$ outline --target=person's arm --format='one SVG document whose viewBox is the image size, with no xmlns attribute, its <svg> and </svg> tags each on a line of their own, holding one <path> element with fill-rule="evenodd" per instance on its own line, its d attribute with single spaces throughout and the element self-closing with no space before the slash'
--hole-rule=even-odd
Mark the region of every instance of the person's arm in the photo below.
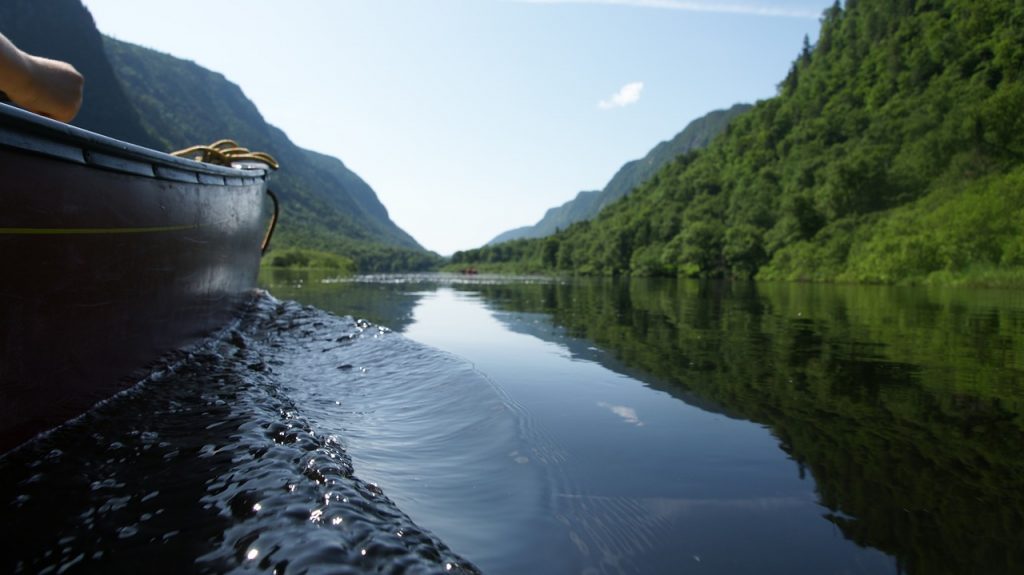
<svg viewBox="0 0 1024 575">
<path fill-rule="evenodd" d="M 84 80 L 74 67 L 67 63 L 30 55 L 20 50 L 4 36 L 0 33 L 0 91 L 5 92 L 11 101 L 30 111 L 66 122 L 71 121 L 77 113 L 81 105 Z"/>
</svg>

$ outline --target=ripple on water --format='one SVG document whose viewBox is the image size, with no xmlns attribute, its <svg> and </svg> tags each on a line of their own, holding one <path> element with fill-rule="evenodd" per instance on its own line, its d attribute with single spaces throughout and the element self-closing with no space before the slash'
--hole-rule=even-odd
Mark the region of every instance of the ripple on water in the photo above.
<svg viewBox="0 0 1024 575">
<path fill-rule="evenodd" d="M 267 344 L 289 350 L 274 368 L 293 376 L 280 387 L 300 407 L 303 415 L 318 432 L 342 439 L 363 479 L 378 483 L 405 513 L 440 536 L 456 550 L 472 550 L 472 560 L 483 567 L 512 573 L 533 568 L 539 554 L 549 549 L 546 537 L 555 521 L 550 514 L 537 511 L 550 505 L 547 484 L 557 449 L 539 450 L 544 444 L 528 426 L 529 418 L 471 363 L 364 321 L 356 321 L 356 333 L 337 333 L 344 325 L 323 317 L 322 312 L 306 308 L 304 322 L 294 317 L 289 329 L 279 332 Z M 315 334 L 303 335 L 305 325 L 322 324 Z"/>
<path fill-rule="evenodd" d="M 366 329 L 355 322 L 263 295 L 251 306 L 234 331 L 187 352 L 176 353 L 144 382 L 76 419 L 0 458 L 0 487 L 7 496 L 0 536 L 5 545 L 0 567 L 4 572 L 63 572 L 71 568 L 98 571 L 150 571 L 155 564 L 165 571 L 222 572 L 255 568 L 286 573 L 316 572 L 476 572 L 475 568 L 410 519 L 378 487 L 358 478 L 342 441 L 318 429 L 284 390 L 294 382 L 288 370 L 288 340 L 315 339 L 326 328 L 337 338 L 358 336 Z"/>
</svg>

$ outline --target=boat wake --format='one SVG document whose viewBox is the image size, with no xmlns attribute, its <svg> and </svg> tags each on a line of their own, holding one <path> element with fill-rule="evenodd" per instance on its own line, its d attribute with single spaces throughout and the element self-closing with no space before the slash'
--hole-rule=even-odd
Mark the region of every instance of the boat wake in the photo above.
<svg viewBox="0 0 1024 575">
<path fill-rule="evenodd" d="M 377 485 L 359 479 L 340 434 L 324 430 L 291 395 L 300 383 L 290 365 L 299 339 L 327 350 L 385 333 L 377 327 L 260 295 L 234 329 L 191 350 L 176 353 L 139 385 L 0 458 L 0 486 L 7 495 L 0 536 L 5 543 L 0 568 L 6 572 L 64 572 L 70 568 L 120 572 L 160 570 L 224 572 L 259 569 L 281 573 L 330 572 L 477 573 L 477 569 L 408 517 Z M 336 375 L 359 369 L 348 363 L 329 366 Z"/>
</svg>

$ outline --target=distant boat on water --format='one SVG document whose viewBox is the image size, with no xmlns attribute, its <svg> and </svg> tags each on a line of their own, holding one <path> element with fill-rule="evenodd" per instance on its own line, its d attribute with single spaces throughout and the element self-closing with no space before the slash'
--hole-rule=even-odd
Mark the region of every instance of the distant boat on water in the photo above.
<svg viewBox="0 0 1024 575">
<path fill-rule="evenodd" d="M 249 158 L 224 166 L 178 157 L 126 143 L 0 104 L 0 409 L 0 454 L 89 408 L 93 404 L 138 381 L 163 354 L 196 341 L 227 324 L 255 290 L 262 244 L 268 227 L 267 178 L 274 161 Z"/>
</svg>

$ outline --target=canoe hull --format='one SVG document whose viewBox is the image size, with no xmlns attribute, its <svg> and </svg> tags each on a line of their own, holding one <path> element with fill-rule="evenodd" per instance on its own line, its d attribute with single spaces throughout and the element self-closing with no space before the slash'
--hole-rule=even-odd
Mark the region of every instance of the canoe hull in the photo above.
<svg viewBox="0 0 1024 575">
<path fill-rule="evenodd" d="M 0 253 L 3 259 L 0 287 L 0 453 L 82 412 L 98 401 L 136 382 L 159 357 L 224 327 L 255 289 L 266 219 L 264 171 L 213 174 L 191 171 L 176 163 L 149 162 L 151 176 L 144 173 L 145 158 L 131 157 L 117 170 L 90 161 L 89 146 L 83 146 L 83 163 L 16 147 L 0 145 Z"/>
</svg>

